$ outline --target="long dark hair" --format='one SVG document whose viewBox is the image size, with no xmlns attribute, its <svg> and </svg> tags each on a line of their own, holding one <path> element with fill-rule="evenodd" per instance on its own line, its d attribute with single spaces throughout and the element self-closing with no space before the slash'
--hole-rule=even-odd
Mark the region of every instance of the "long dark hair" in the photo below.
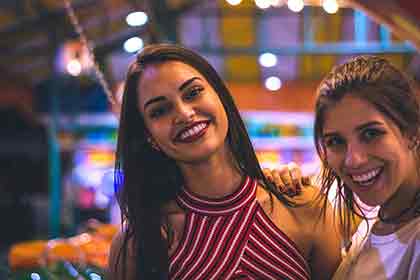
<svg viewBox="0 0 420 280">
<path fill-rule="evenodd" d="M 183 177 L 174 160 L 168 157 L 163 153 L 155 150 L 147 140 L 146 129 L 143 117 L 138 108 L 138 86 L 141 75 L 147 66 L 168 61 L 177 61 L 190 65 L 203 75 L 218 95 L 228 116 L 228 129 L 227 140 L 236 165 L 240 172 L 262 181 L 267 189 L 285 203 L 289 203 L 263 175 L 245 127 L 237 108 L 229 91 L 220 77 L 210 64 L 203 58 L 194 52 L 181 46 L 166 44 L 156 44 L 147 46 L 138 54 L 135 61 L 130 65 L 126 79 L 121 111 L 116 155 L 115 180 L 118 201 L 122 212 L 122 218 L 126 234 L 124 239 L 122 251 L 118 256 L 123 256 L 123 268 L 126 263 L 125 257 L 128 249 L 128 240 L 132 240 L 135 247 L 137 271 L 137 275 L 143 279 L 163 279 L 168 277 L 168 245 L 166 240 L 162 237 L 161 230 L 164 214 L 162 208 L 165 204 L 174 199 L 183 184 Z"/>
<path fill-rule="evenodd" d="M 344 183 L 328 164 L 328 159 L 322 137 L 325 119 L 325 113 L 347 95 L 355 96 L 372 104 L 380 112 L 392 121 L 406 137 L 419 138 L 420 120 L 420 105 L 411 80 L 385 59 L 379 57 L 365 55 L 354 58 L 347 62 L 334 68 L 323 80 L 318 87 L 315 111 L 314 138 L 317 152 L 322 162 L 321 183 L 321 193 L 328 193 L 335 181 L 337 185 L 336 205 L 339 210 L 340 225 L 345 238 L 349 240 L 356 216 L 367 219 L 351 190 L 346 187 Z M 419 156 L 418 146 L 415 152 Z"/>
</svg>

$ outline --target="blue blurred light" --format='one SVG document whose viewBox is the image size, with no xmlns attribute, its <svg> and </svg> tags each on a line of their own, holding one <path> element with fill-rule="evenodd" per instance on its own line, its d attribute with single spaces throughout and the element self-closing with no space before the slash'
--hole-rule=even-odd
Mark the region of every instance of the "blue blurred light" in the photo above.
<svg viewBox="0 0 420 280">
<path fill-rule="evenodd" d="M 41 280 L 41 278 L 39 274 L 34 272 L 35 273 L 31 273 L 31 280 Z"/>
</svg>

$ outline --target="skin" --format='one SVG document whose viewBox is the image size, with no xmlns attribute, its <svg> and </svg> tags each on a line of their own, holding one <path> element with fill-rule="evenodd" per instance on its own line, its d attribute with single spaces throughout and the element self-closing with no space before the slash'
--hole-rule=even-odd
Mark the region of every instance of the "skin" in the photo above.
<svg viewBox="0 0 420 280">
<path fill-rule="evenodd" d="M 241 177 L 233 164 L 226 140 L 228 125 L 226 113 L 217 94 L 202 75 L 189 65 L 174 61 L 156 65 L 148 66 L 139 82 L 139 110 L 144 116 L 146 126 L 153 140 L 162 151 L 176 160 L 186 180 L 186 184 L 191 191 L 211 197 L 218 197 L 233 191 L 241 181 Z M 208 121 L 209 125 L 202 137 L 192 142 L 178 142 L 176 136 L 187 128 L 201 121 Z"/>
<path fill-rule="evenodd" d="M 394 217 L 408 206 L 409 200 L 419 189 L 416 160 L 414 154 L 410 148 L 413 144 L 409 137 L 405 136 L 395 124 L 372 105 L 366 101 L 348 94 L 326 113 L 323 134 L 323 140 L 326 146 L 327 160 L 329 165 L 353 192 L 357 194 L 364 203 L 370 206 L 376 206 L 380 205 L 385 217 Z M 365 186 L 354 180 L 354 176 L 361 175 L 378 168 L 382 170 L 379 176 L 371 185 Z M 378 222 L 373 229 L 379 234 L 385 234 L 392 230 Z"/>
<path fill-rule="evenodd" d="M 228 123 L 226 113 L 216 92 L 201 74 L 190 66 L 179 62 L 165 62 L 161 64 L 147 66 L 138 86 L 139 101 L 138 108 L 143 115 L 150 139 L 155 148 L 175 159 L 183 174 L 185 182 L 185 186 L 198 195 L 212 198 L 223 197 L 232 193 L 240 184 L 242 176 L 234 163 L 226 138 L 228 129 Z M 329 279 L 337 267 L 340 261 L 340 246 L 339 237 L 333 225 L 331 208 L 329 208 L 325 217 L 319 221 L 315 217 L 320 217 L 321 205 L 313 203 L 306 206 L 294 208 L 286 206 L 267 192 L 262 186 L 258 186 L 257 199 L 266 213 L 279 228 L 293 240 L 302 254 L 311 266 L 313 279 Z M 171 238 L 169 242 L 169 255 L 173 253 L 182 238 L 186 214 L 175 202 L 171 202 L 163 209 L 167 217 L 166 222 L 171 229 Z M 206 121 L 208 125 L 204 133 L 190 141 L 180 141 L 178 136 L 193 124 Z M 294 197 L 297 203 L 310 202 L 318 192 L 314 187 L 303 188 L 300 195 Z M 115 238 L 111 248 L 110 259 L 110 267 L 113 269 L 122 240 L 123 232 Z M 285 178 L 291 182 L 296 181 L 296 174 L 292 176 L 283 170 L 280 176 L 274 175 L 277 181 Z M 124 268 L 132 276 L 134 266 L 133 258 L 129 258 L 128 267 Z M 120 279 L 111 270 L 112 279 Z M 163 228 L 164 237 L 168 236 Z M 132 256 L 134 252 L 128 252 Z"/>
</svg>

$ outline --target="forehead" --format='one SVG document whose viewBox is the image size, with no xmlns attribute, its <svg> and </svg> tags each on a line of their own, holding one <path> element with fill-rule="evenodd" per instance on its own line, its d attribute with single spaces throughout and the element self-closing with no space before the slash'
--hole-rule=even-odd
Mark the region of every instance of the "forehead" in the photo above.
<svg viewBox="0 0 420 280">
<path fill-rule="evenodd" d="M 378 111 L 374 105 L 363 99 L 349 95 L 345 95 L 338 103 L 334 105 L 330 108 L 326 110 L 325 114 L 324 125 L 324 132 L 331 131 L 341 131 L 352 130 L 356 127 L 360 125 L 365 123 L 374 121 L 379 122 L 387 126 L 393 125 L 392 123 L 385 115 Z"/>
<path fill-rule="evenodd" d="M 138 83 L 138 87 L 139 103 L 142 104 L 150 98 L 157 96 L 164 96 L 178 92 L 179 86 L 187 80 L 193 77 L 198 77 L 205 81 L 205 78 L 196 69 L 189 65 L 178 61 L 168 61 L 166 62 L 149 65 L 145 68 Z"/>
</svg>

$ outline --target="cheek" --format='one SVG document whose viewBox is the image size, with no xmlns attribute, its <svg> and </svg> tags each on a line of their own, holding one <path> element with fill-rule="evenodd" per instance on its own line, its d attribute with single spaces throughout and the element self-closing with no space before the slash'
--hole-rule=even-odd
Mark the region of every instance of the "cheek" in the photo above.
<svg viewBox="0 0 420 280">
<path fill-rule="evenodd" d="M 223 125 L 227 127 L 228 125 L 228 119 L 227 114 L 224 108 L 222 103 L 219 101 L 213 106 L 218 106 L 215 108 L 218 108 L 218 115 L 220 120 L 219 121 L 223 122 Z"/>
<path fill-rule="evenodd" d="M 152 122 L 154 123 L 146 123 L 146 127 L 149 133 L 154 140 L 160 144 L 162 144 L 168 136 L 168 132 L 167 126 L 162 123 L 156 122 Z"/>
<path fill-rule="evenodd" d="M 328 150 L 326 154 L 327 160 L 327 162 L 330 168 L 331 168 L 335 171 L 339 170 L 339 167 L 341 163 L 341 159 L 340 155 L 334 152 L 329 151 Z"/>
</svg>

